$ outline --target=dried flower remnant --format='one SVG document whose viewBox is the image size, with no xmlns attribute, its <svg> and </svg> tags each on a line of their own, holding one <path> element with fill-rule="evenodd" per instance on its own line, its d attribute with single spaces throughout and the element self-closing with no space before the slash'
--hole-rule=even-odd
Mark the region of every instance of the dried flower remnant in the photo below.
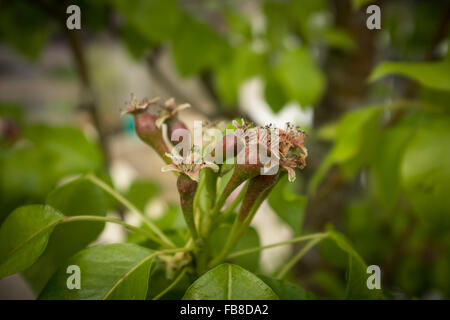
<svg viewBox="0 0 450 320">
<path fill-rule="evenodd" d="M 162 172 L 175 171 L 184 174 L 194 181 L 198 182 L 200 170 L 207 167 L 213 169 L 216 173 L 219 169 L 218 165 L 211 162 L 205 161 L 202 159 L 201 155 L 198 150 L 191 150 L 190 154 L 185 157 L 181 156 L 174 148 L 171 153 L 167 153 L 166 156 L 172 160 L 172 163 L 160 169 Z"/>
<path fill-rule="evenodd" d="M 298 168 L 303 169 L 306 165 L 306 158 L 308 154 L 306 147 L 304 145 L 304 141 L 305 133 L 298 128 L 300 127 L 295 127 L 288 123 L 285 131 L 280 133 L 280 149 L 279 147 L 280 155 L 280 163 L 281 167 L 285 169 L 288 173 L 288 178 L 290 182 L 295 182 L 296 176 L 294 168 Z"/>
<path fill-rule="evenodd" d="M 177 105 L 176 106 L 174 98 L 170 98 L 165 102 L 164 106 L 160 111 L 159 117 L 156 121 L 156 125 L 159 129 L 163 123 L 167 120 L 176 118 L 178 112 L 185 109 L 190 107 L 190 104 L 186 103 Z"/>
<path fill-rule="evenodd" d="M 131 114 L 134 116 L 134 120 L 135 130 L 140 139 L 156 150 L 166 163 L 170 163 L 170 159 L 166 155 L 169 151 L 169 149 L 164 141 L 161 130 L 156 125 L 157 118 L 149 109 L 150 106 L 155 104 L 160 98 L 156 98 L 149 100 L 145 99 L 140 102 L 139 103 L 133 95 L 132 99 L 127 108 L 122 113 L 122 115 Z"/>
</svg>

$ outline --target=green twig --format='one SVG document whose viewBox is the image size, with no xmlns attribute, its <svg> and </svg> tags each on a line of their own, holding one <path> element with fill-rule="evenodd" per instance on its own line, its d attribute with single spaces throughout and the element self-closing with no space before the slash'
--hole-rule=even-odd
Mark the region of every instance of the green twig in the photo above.
<svg viewBox="0 0 450 320">
<path fill-rule="evenodd" d="M 315 245 L 323 239 L 323 237 L 319 238 L 316 238 L 311 240 L 293 257 L 289 262 L 285 264 L 283 268 L 279 271 L 275 277 L 279 279 L 282 279 L 287 273 L 304 255 Z"/>
<path fill-rule="evenodd" d="M 325 233 L 318 233 L 314 234 L 298 237 L 284 241 L 267 245 L 238 251 L 233 253 L 229 255 L 228 256 L 229 259 L 244 255 L 245 255 L 260 251 L 267 249 L 273 248 L 279 246 L 295 243 L 312 239 L 321 239 L 327 236 L 327 234 Z"/>
<path fill-rule="evenodd" d="M 170 285 L 167 287 L 152 299 L 153 300 L 158 300 L 173 288 L 183 277 L 186 273 L 188 269 L 186 268 L 184 268 Z"/>
<path fill-rule="evenodd" d="M 225 209 L 222 215 L 222 219 L 225 219 L 234 212 L 235 209 L 242 200 L 244 197 L 248 187 L 248 183 L 247 181 L 239 193 L 229 206 Z"/>
<path fill-rule="evenodd" d="M 126 207 L 127 209 L 136 213 L 141 217 L 143 221 L 159 238 L 157 242 L 166 247 L 174 248 L 176 247 L 172 241 L 166 237 L 163 233 L 146 215 L 120 194 L 117 192 L 104 182 L 92 174 L 89 174 L 84 177 L 88 180 L 97 185 L 112 196 Z"/>
<path fill-rule="evenodd" d="M 124 221 L 117 219 L 99 216 L 84 215 L 80 215 L 78 216 L 72 216 L 64 218 L 61 222 L 62 223 L 66 223 L 80 221 L 89 221 L 108 222 L 118 224 L 123 226 L 128 229 L 132 231 L 138 232 L 142 234 L 148 238 L 154 241 L 159 243 L 161 240 L 145 230 L 126 223 Z"/>
</svg>

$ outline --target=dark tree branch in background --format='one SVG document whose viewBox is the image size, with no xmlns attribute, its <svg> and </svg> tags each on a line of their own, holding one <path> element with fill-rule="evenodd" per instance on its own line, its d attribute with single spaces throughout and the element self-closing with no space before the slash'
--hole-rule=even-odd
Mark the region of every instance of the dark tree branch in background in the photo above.
<svg viewBox="0 0 450 320">
<path fill-rule="evenodd" d="M 243 117 L 248 118 L 248 116 L 238 110 L 237 106 L 228 110 L 223 105 L 213 85 L 211 73 L 207 72 L 203 72 L 199 77 L 200 85 L 201 83 L 203 89 L 213 102 L 213 112 L 207 112 L 197 106 L 200 105 L 194 101 L 191 95 L 185 93 L 174 83 L 169 78 L 159 66 L 159 59 L 163 49 L 157 46 L 147 58 L 147 63 L 150 74 L 168 93 L 174 96 L 177 100 L 191 103 L 192 109 L 209 119 Z"/>
<path fill-rule="evenodd" d="M 436 53 L 436 49 L 439 44 L 447 37 L 450 24 L 450 4 L 447 4 L 443 10 L 443 14 L 439 24 L 433 37 L 429 44 L 424 56 L 423 61 L 432 61 L 437 59 Z M 405 98 L 411 98 L 415 96 L 418 90 L 418 83 L 412 80 L 410 80 L 404 94 Z"/>
<path fill-rule="evenodd" d="M 75 62 L 82 86 L 82 101 L 81 108 L 88 111 L 92 119 L 94 125 L 98 132 L 99 140 L 105 159 L 106 167 L 108 167 L 110 162 L 110 157 L 107 138 L 107 134 L 102 124 L 94 93 L 92 86 L 88 68 L 81 40 L 79 36 L 79 31 L 69 30 L 65 29 L 66 33 Z"/>
<path fill-rule="evenodd" d="M 146 59 L 149 71 L 152 77 L 170 94 L 174 96 L 178 101 L 183 102 L 187 102 L 191 104 L 194 110 L 207 118 L 214 118 L 216 114 L 213 114 L 206 112 L 200 108 L 198 108 L 198 104 L 193 101 L 191 97 L 181 91 L 165 74 L 159 67 L 158 63 L 162 48 L 157 46 L 153 51 Z"/>
<path fill-rule="evenodd" d="M 80 31 L 74 30 L 68 30 L 66 26 L 66 16 L 65 9 L 71 4 L 64 1 L 60 3 L 56 4 L 56 2 L 41 0 L 37 0 L 33 2 L 50 17 L 56 20 L 63 31 L 69 43 L 69 46 L 73 56 L 76 68 L 82 88 L 82 102 L 79 108 L 87 110 L 96 129 L 98 134 L 100 146 L 104 155 L 105 167 L 109 168 L 110 157 L 107 138 L 107 134 L 102 124 L 98 109 L 98 105 L 95 97 L 89 72 L 89 68 L 87 63 L 82 41 L 80 38 Z"/>
</svg>

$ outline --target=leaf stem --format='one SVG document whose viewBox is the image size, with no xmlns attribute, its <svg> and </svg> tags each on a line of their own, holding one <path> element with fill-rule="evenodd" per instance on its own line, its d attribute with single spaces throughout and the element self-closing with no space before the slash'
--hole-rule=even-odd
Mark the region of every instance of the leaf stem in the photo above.
<svg viewBox="0 0 450 320">
<path fill-rule="evenodd" d="M 158 300 L 173 288 L 183 277 L 186 273 L 188 269 L 189 268 L 183 268 L 183 269 L 171 284 L 162 291 L 151 300 Z"/>
<path fill-rule="evenodd" d="M 235 252 L 229 255 L 228 256 L 229 259 L 244 255 L 249 254 L 267 249 L 273 248 L 279 246 L 290 244 L 307 240 L 319 238 L 321 239 L 326 237 L 328 235 L 325 233 L 315 233 L 317 234 L 313 234 L 294 238 L 284 241 L 267 245 L 263 246 L 246 249 Z"/>
<path fill-rule="evenodd" d="M 324 238 L 325 237 L 320 237 L 322 238 L 316 238 L 309 241 L 288 263 L 287 262 L 284 266 L 277 274 L 275 277 L 279 279 L 282 279 L 293 266 L 307 253 L 310 249 Z"/>
<path fill-rule="evenodd" d="M 168 247 L 174 248 L 176 247 L 172 241 L 166 237 L 163 233 L 147 216 L 124 197 L 113 189 L 108 185 L 104 182 L 95 176 L 91 174 L 86 174 L 85 178 L 98 186 L 108 193 L 125 206 L 127 209 L 136 213 L 140 216 L 145 224 L 162 240 L 157 242 L 163 245 L 163 246 Z"/>
<path fill-rule="evenodd" d="M 225 219 L 230 215 L 232 214 L 234 210 L 242 200 L 244 197 L 248 187 L 248 182 L 246 182 L 239 193 L 229 206 L 223 211 L 222 218 Z"/>
<path fill-rule="evenodd" d="M 111 218 L 99 216 L 83 215 L 79 215 L 81 216 L 72 216 L 64 218 L 60 223 L 66 223 L 80 221 L 91 221 L 108 222 L 118 224 L 123 226 L 128 229 L 132 231 L 138 232 L 144 235 L 148 238 L 163 245 L 164 245 L 160 239 L 156 237 L 152 234 L 138 227 L 136 227 L 118 219 Z"/>
</svg>

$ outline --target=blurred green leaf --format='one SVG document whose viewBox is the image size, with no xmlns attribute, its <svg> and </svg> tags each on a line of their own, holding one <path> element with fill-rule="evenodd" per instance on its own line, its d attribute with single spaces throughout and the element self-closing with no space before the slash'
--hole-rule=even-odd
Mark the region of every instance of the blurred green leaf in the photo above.
<svg viewBox="0 0 450 320">
<path fill-rule="evenodd" d="M 179 72 L 182 76 L 189 76 L 199 73 L 207 68 L 211 67 L 220 62 L 226 48 L 226 42 L 206 24 L 187 15 L 182 18 L 183 22 L 179 27 L 177 32 L 177 36 L 173 38 L 173 46 L 172 51 L 175 64 Z"/>
<path fill-rule="evenodd" d="M 138 180 L 133 181 L 127 192 L 126 198 L 131 202 L 139 209 L 144 212 L 146 206 L 150 200 L 161 193 L 161 186 L 155 182 L 147 180 Z"/>
<path fill-rule="evenodd" d="M 60 268 L 52 277 L 43 290 L 37 299 L 46 300 L 85 300 L 90 299 L 101 300 L 144 300 L 147 295 L 149 274 L 153 260 L 152 251 L 148 249 L 132 244 L 122 243 L 118 243 L 91 247 L 79 252 L 65 263 Z M 75 265 L 79 267 L 81 272 L 81 288 L 76 290 L 68 290 L 67 285 L 68 278 L 67 267 L 71 265 Z"/>
<path fill-rule="evenodd" d="M 233 106 L 236 104 L 240 87 L 244 81 L 257 74 L 260 73 L 263 63 L 261 54 L 256 53 L 250 48 L 246 46 L 241 46 L 233 49 L 229 54 L 229 58 L 223 61 L 223 64 L 219 66 L 215 69 L 215 74 L 214 82 L 216 89 L 226 106 Z"/>
<path fill-rule="evenodd" d="M 364 108 L 345 114 L 338 124 L 336 139 L 332 149 L 323 161 L 321 165 L 310 181 L 309 190 L 314 192 L 333 164 L 347 164 L 348 173 L 353 173 L 360 169 L 361 165 L 370 160 L 374 149 L 374 145 L 373 141 L 377 136 L 379 123 L 382 112 L 381 108 L 377 106 L 373 106 Z"/>
<path fill-rule="evenodd" d="M 285 94 L 281 85 L 276 78 L 269 74 L 266 79 L 264 94 L 265 95 L 265 99 L 271 108 L 275 113 L 279 112 L 289 101 Z"/>
<path fill-rule="evenodd" d="M 368 289 L 366 282 L 369 275 L 367 272 L 367 266 L 363 260 L 348 242 L 343 235 L 332 230 L 328 230 L 329 238 L 343 251 L 348 254 L 348 274 L 346 292 L 346 299 L 383 299 L 383 294 L 380 288 L 372 290 Z"/>
<path fill-rule="evenodd" d="M 135 28 L 129 23 L 126 23 L 121 27 L 120 32 L 122 41 L 123 41 L 131 54 L 135 59 L 139 59 L 143 57 L 148 50 L 154 46 L 154 42 L 150 40 L 142 34 Z"/>
<path fill-rule="evenodd" d="M 284 222 L 290 226 L 296 235 L 300 235 L 304 216 L 304 211 L 306 207 L 307 197 L 299 195 L 289 188 L 294 187 L 288 181 L 287 176 L 285 176 L 275 187 L 269 195 L 268 200 L 270 206 Z"/>
<path fill-rule="evenodd" d="M 354 50 L 358 47 L 355 41 L 348 33 L 343 30 L 336 28 L 328 28 L 319 33 L 318 37 L 325 41 L 329 46 L 349 52 Z"/>
<path fill-rule="evenodd" d="M 4 277 L 24 270 L 31 266 L 46 248 L 50 235 L 54 228 L 64 217 L 61 213 L 49 206 L 37 205 L 31 205 L 18 208 L 11 213 L 0 227 L 0 279 Z"/>
<path fill-rule="evenodd" d="M 176 0 L 139 0 L 135 1 L 119 0 L 114 0 L 113 2 L 118 11 L 126 18 L 128 23 L 138 30 L 140 34 L 148 38 L 149 41 L 154 42 L 158 42 L 169 39 L 174 35 L 179 22 L 181 24 L 181 13 Z"/>
<path fill-rule="evenodd" d="M 369 2 L 374 2 L 374 0 L 352 0 L 352 6 L 354 10 L 358 10 L 359 9 L 367 4 L 371 3 Z"/>
<path fill-rule="evenodd" d="M 15 1 L 11 1 L 6 3 L 2 3 L 2 10 L 0 10 L 0 39 L 1 39 L 10 44 L 20 52 L 33 59 L 37 58 L 43 48 L 52 28 L 53 28 L 51 24 L 43 12 L 26 1 L 19 0 Z"/>
<path fill-rule="evenodd" d="M 417 129 L 416 133 L 411 139 L 404 156 L 401 166 L 401 174 L 402 182 L 409 200 L 414 209 L 430 224 L 437 226 L 445 233 L 450 226 L 450 198 L 447 193 L 450 187 L 450 121 L 447 117 L 429 122 L 424 126 Z"/>
<path fill-rule="evenodd" d="M 70 127 L 50 127 L 43 125 L 34 125 L 25 128 L 20 140 L 13 147 L 8 149 L 4 154 L 0 154 L 0 202 L 2 206 L 0 210 L 0 223 L 10 210 L 20 204 L 34 202 L 42 202 L 49 191 L 63 178 L 69 175 L 100 171 L 103 166 L 103 158 L 98 145 L 88 140 L 80 130 Z"/>
<path fill-rule="evenodd" d="M 184 300 L 278 300 L 277 296 L 270 287 L 266 285 L 263 281 L 253 274 L 237 265 L 229 264 L 222 264 L 205 273 L 190 286 L 183 297 Z"/>
<path fill-rule="evenodd" d="M 381 134 L 378 142 L 377 153 L 376 151 L 370 167 L 372 180 L 371 181 L 374 192 L 377 197 L 377 201 L 382 205 L 384 209 L 389 210 L 395 205 L 401 190 L 400 171 L 401 162 L 405 149 L 409 142 L 413 133 L 412 129 L 406 126 L 397 126 L 385 131 Z"/>
<path fill-rule="evenodd" d="M 303 47 L 292 50 L 287 50 L 282 53 L 280 58 L 274 67 L 274 72 L 286 95 L 291 100 L 295 100 L 303 107 L 314 105 L 321 96 L 325 88 L 326 81 L 324 75 L 317 65 L 310 53 L 306 48 Z"/>
<path fill-rule="evenodd" d="M 438 90 L 450 91 L 450 61 L 443 61 L 439 62 L 424 62 L 420 63 L 406 62 L 384 62 L 378 65 L 373 71 L 369 78 L 369 81 L 375 81 L 387 75 L 394 74 L 400 74 L 413 79 L 423 85 Z"/>
</svg>

